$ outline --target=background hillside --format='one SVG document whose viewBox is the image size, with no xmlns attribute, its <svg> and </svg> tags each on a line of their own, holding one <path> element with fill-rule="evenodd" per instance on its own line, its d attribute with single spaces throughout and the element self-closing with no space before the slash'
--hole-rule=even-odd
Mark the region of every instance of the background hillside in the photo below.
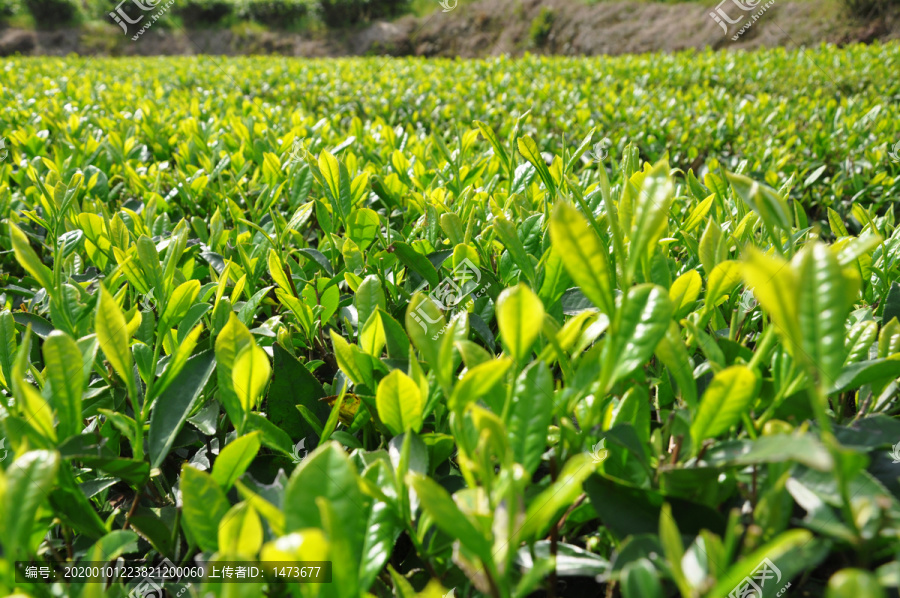
<svg viewBox="0 0 900 598">
<path fill-rule="evenodd" d="M 578 0 L 482 0 L 475 2 L 444 0 L 444 8 L 435 0 L 361 2 L 357 0 L 307 0 L 272 2 L 192 0 L 171 6 L 136 43 L 109 16 L 117 7 L 111 2 L 82 3 L 77 0 L 24 0 L 20 3 L 0 0 L 0 54 L 61 55 L 73 53 L 93 55 L 248 54 L 276 54 L 313 57 L 367 55 L 481 57 L 504 54 L 514 56 L 526 53 L 574 55 L 621 54 L 701 48 L 727 49 L 781 46 L 812 46 L 824 43 L 866 42 L 900 38 L 897 2 L 857 4 L 850 0 L 819 2 L 776 0 L 765 15 L 734 42 L 732 38 L 739 23 L 725 34 L 709 15 L 715 3 L 613 2 L 586 3 Z M 131 1 L 119 5 L 120 11 L 138 21 L 132 29 L 148 23 Z"/>
</svg>

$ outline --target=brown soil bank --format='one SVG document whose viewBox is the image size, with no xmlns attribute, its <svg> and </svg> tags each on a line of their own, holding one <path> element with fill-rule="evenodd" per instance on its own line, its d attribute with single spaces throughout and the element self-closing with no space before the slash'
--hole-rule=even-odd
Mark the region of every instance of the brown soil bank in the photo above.
<svg viewBox="0 0 900 598">
<path fill-rule="evenodd" d="M 419 18 L 409 16 L 390 23 L 381 21 L 353 31 L 340 31 L 312 37 L 301 34 L 266 32 L 238 33 L 231 30 L 187 31 L 156 28 L 134 42 L 113 25 L 100 29 L 46 31 L 0 30 L 0 55 L 63 55 L 71 53 L 102 55 L 245 54 L 275 54 L 316 57 L 383 54 L 396 55 L 481 57 L 503 54 L 516 56 L 525 52 L 568 55 L 585 55 L 638 53 L 711 47 L 718 49 L 751 48 L 766 46 L 816 45 L 823 42 L 842 43 L 900 38 L 900 16 L 897 12 L 864 24 L 845 17 L 837 6 L 818 2 L 777 0 L 735 41 L 731 39 L 742 25 L 746 25 L 765 3 L 761 1 L 753 11 L 742 13 L 729 3 L 725 12 L 733 19 L 743 16 L 726 34 L 710 16 L 713 7 L 695 3 L 670 4 L 627 2 L 601 2 L 590 7 L 576 0 L 483 0 Z M 544 24 L 543 28 L 533 26 L 536 19 Z M 445 0 L 445 5 L 454 7 L 453 0 Z"/>
</svg>

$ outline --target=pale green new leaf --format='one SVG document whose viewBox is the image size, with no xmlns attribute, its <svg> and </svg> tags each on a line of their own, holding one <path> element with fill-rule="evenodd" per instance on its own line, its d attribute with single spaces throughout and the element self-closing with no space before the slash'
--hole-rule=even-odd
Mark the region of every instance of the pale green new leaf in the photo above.
<svg viewBox="0 0 900 598">
<path fill-rule="evenodd" d="M 791 230 L 791 218 L 790 211 L 785 200 L 774 190 L 769 187 L 743 175 L 727 173 L 727 178 L 738 197 L 763 219 L 767 226 L 772 229 L 776 226 L 784 230 Z"/>
<path fill-rule="evenodd" d="M 539 176 L 544 183 L 551 197 L 556 196 L 556 184 L 534 140 L 529 136 L 522 136 L 517 139 L 518 150 L 523 157 L 534 166 Z"/>
<path fill-rule="evenodd" d="M 699 449 L 702 442 L 708 438 L 713 438 L 721 434 L 740 421 L 742 415 L 747 412 L 756 396 L 758 379 L 754 370 L 742 365 L 735 365 L 724 369 L 715 375 L 712 381 L 702 396 L 699 407 L 690 428 L 695 450 Z"/>
<path fill-rule="evenodd" d="M 134 378 L 131 369 L 132 361 L 132 355 L 129 347 L 130 337 L 125 317 L 118 304 L 111 294 L 101 287 L 99 294 L 98 307 L 95 322 L 96 333 L 100 346 L 116 373 L 127 383 Z"/>
<path fill-rule="evenodd" d="M 641 188 L 635 197 L 633 208 L 633 228 L 630 232 L 630 244 L 626 269 L 629 274 L 633 274 L 642 260 L 655 250 L 656 243 L 666 231 L 669 208 L 674 198 L 674 184 L 669 173 L 669 164 L 665 161 L 660 161 L 644 176 Z"/>
<path fill-rule="evenodd" d="M 417 433 L 422 425 L 424 401 L 418 386 L 411 378 L 399 370 L 393 370 L 379 382 L 376 394 L 376 403 L 379 417 L 394 436 L 410 430 Z"/>
<path fill-rule="evenodd" d="M 569 274 L 587 297 L 605 314 L 612 315 L 615 310 L 610 275 L 609 256 L 606 248 L 583 216 L 572 206 L 564 202 L 559 202 L 553 212 L 550 223 L 550 233 L 554 248 L 562 259 Z"/>
<path fill-rule="evenodd" d="M 845 277 L 836 257 L 828 247 L 820 243 L 814 243 L 805 247 L 792 264 L 796 268 L 798 286 L 794 293 L 797 303 L 798 326 L 802 345 L 802 354 L 794 356 L 806 362 L 811 372 L 822 385 L 830 387 L 844 363 L 845 322 L 858 288 L 854 278 Z"/>
<path fill-rule="evenodd" d="M 227 491 L 240 477 L 244 473 L 258 453 L 261 445 L 259 432 L 253 432 L 235 439 L 223 448 L 216 459 L 212 469 L 211 475 L 214 481 L 222 488 Z"/>
<path fill-rule="evenodd" d="M 228 321 L 216 338 L 215 347 L 217 378 L 219 395 L 227 413 L 233 424 L 237 425 L 243 418 L 243 410 L 234 386 L 232 375 L 236 357 L 255 342 L 246 326 L 238 320 L 237 316 L 234 312 L 230 312 Z"/>
<path fill-rule="evenodd" d="M 544 315 L 544 308 L 540 298 L 529 288 L 521 283 L 515 287 L 505 289 L 500 295 L 497 301 L 497 319 L 501 337 L 507 349 L 516 361 L 521 362 L 530 354 L 532 346 L 540 333 Z"/>
<path fill-rule="evenodd" d="M 5 558 L 12 560 L 23 560 L 31 557 L 32 539 L 32 531 L 36 523 L 35 518 L 39 505 L 47 498 L 47 494 L 53 487 L 59 464 L 59 454 L 55 451 L 36 450 L 23 454 L 10 464 L 5 476 L 0 473 L 0 503 L 3 515 L 0 524 L 0 543 L 3 547 Z"/>
<path fill-rule="evenodd" d="M 271 368 L 268 357 L 264 350 L 253 343 L 241 352 L 235 360 L 232 372 L 232 383 L 240 403 L 245 413 L 255 409 L 270 378 Z"/>
<path fill-rule="evenodd" d="M 39 284 L 50 292 L 54 289 L 52 271 L 42 263 L 39 257 L 31 247 L 27 237 L 16 225 L 9 224 L 10 237 L 15 255 L 17 260 L 20 264 Z"/>
<path fill-rule="evenodd" d="M 218 543 L 220 554 L 225 555 L 229 558 L 254 559 L 262 546 L 263 540 L 263 530 L 262 523 L 258 514 L 249 502 L 241 502 L 230 509 L 223 518 L 218 530 Z"/>
</svg>

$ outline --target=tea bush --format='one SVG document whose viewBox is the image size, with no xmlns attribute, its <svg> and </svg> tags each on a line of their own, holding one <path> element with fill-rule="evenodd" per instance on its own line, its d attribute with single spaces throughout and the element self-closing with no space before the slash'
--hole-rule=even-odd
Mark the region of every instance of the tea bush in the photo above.
<svg viewBox="0 0 900 598">
<path fill-rule="evenodd" d="M 20 6 L 18 0 L 0 0 L 0 23 L 5 23 L 13 16 L 20 12 Z"/>
<path fill-rule="evenodd" d="M 235 12 L 235 3 L 229 0 L 188 0 L 177 5 L 174 11 L 181 19 L 185 26 L 190 27 L 201 27 L 215 25 L 225 20 Z"/>
<path fill-rule="evenodd" d="M 82 17 L 81 4 L 75 0 L 23 0 L 24 5 L 33 18 L 35 25 L 38 29 L 51 29 L 63 26 L 76 24 Z"/>
<path fill-rule="evenodd" d="M 600 595 L 636 597 L 745 595 L 759 584 L 768 595 L 884 596 L 897 590 L 900 519 L 898 389 L 900 374 L 900 241 L 895 212 L 900 167 L 895 44 L 809 50 L 577 59 L 534 57 L 483 61 L 356 59 L 305 61 L 280 58 L 8 59 L 0 116 L 7 152 L 0 163 L 0 547 L 0 590 L 30 595 L 127 595 L 159 585 L 178 596 L 455 596 Z M 183 567 L 227 567 L 231 561 L 282 563 L 264 582 L 226 583 Z M 40 579 L 39 567 L 116 564 L 124 569 L 74 568 L 75 579 Z M 164 580 L 134 563 L 182 566 Z M 311 575 L 328 583 L 284 583 Z"/>
<path fill-rule="evenodd" d="M 304 0 L 246 0 L 241 7 L 242 15 L 252 20 L 273 28 L 289 28 L 297 25 L 309 14 L 310 4 Z"/>
</svg>

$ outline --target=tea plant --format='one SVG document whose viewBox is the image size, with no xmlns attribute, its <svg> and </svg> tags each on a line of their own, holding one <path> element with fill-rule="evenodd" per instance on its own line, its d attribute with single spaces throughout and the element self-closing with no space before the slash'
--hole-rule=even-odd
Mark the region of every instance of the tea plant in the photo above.
<svg viewBox="0 0 900 598">
<path fill-rule="evenodd" d="M 897 538 L 900 528 L 897 380 L 900 376 L 900 238 L 894 212 L 899 164 L 890 159 L 897 133 L 895 45 L 816 50 L 812 60 L 860 68 L 834 68 L 836 91 L 800 53 L 702 54 L 586 60 L 532 58 L 484 62 L 349 60 L 306 62 L 267 59 L 9 60 L 0 117 L 10 153 L 0 165 L 0 252 L 1 587 L 30 595 L 129 595 L 139 580 L 95 577 L 90 585 L 28 578 L 15 566 L 115 562 L 331 561 L 331 583 L 224 583 L 214 579 L 166 580 L 172 595 L 465 596 L 591 595 L 717 597 L 762 585 L 766 596 L 789 591 L 832 596 L 885 596 L 898 587 Z"/>
</svg>

